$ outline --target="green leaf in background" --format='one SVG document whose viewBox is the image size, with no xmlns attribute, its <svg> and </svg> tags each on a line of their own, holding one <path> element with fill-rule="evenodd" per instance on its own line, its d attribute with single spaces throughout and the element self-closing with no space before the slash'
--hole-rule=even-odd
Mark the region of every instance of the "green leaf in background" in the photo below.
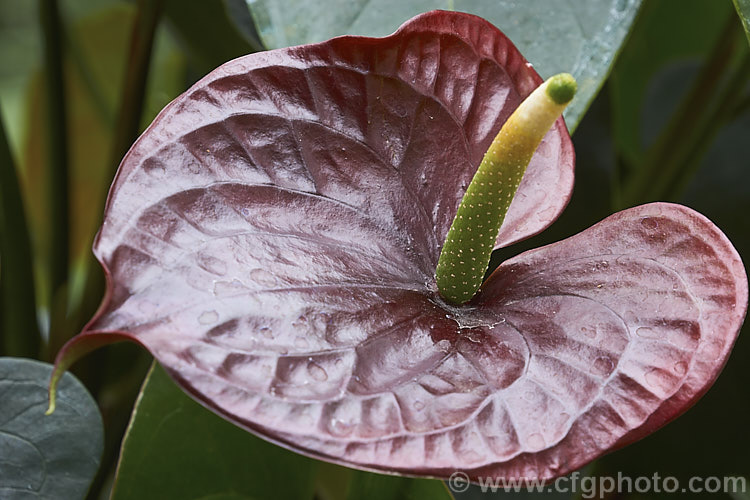
<svg viewBox="0 0 750 500">
<path fill-rule="evenodd" d="M 646 146 L 644 138 L 651 137 L 667 121 L 668 113 L 655 121 L 653 115 L 644 120 L 644 104 L 655 74 L 671 64 L 684 64 L 691 61 L 696 63 L 710 52 L 715 42 L 725 28 L 728 16 L 732 10 L 728 2 L 707 2 L 703 0 L 663 0 L 646 4 L 631 34 L 630 41 L 621 55 L 609 81 L 612 110 L 612 118 L 617 150 L 625 162 L 635 167 L 642 164 Z M 644 126 L 651 126 L 650 134 L 644 131 Z M 673 100 L 680 96 L 673 92 Z"/>
<path fill-rule="evenodd" d="M 119 3 L 93 12 L 72 23 L 69 30 L 69 51 L 65 67 L 69 119 L 71 167 L 71 250 L 72 264 L 81 269 L 93 261 L 90 250 L 93 237 L 101 220 L 104 200 L 114 167 L 110 163 L 115 111 L 121 91 L 134 14 L 133 6 Z M 41 76 L 38 72 L 33 78 L 27 92 L 27 128 L 23 131 L 24 145 L 19 163 L 27 210 L 32 231 L 36 262 L 39 267 L 47 260 L 48 252 L 53 251 L 48 240 L 49 226 L 43 180 L 46 147 L 41 80 Z M 150 79 L 144 119 L 146 125 L 158 111 L 183 90 L 184 60 L 176 51 L 175 43 L 162 31 L 155 43 L 153 71 Z M 86 276 L 79 272 L 73 276 L 71 302 L 75 310 L 78 292 Z M 46 283 L 36 282 L 43 298 Z"/>
<path fill-rule="evenodd" d="M 47 405 L 47 385 L 52 369 L 51 365 L 33 360 L 2 357 L 0 361 L 0 497 L 4 500 L 78 500 L 84 498 L 99 465 L 103 443 L 102 421 L 96 404 L 81 383 L 69 373 L 64 376 L 58 390 L 57 409 L 51 416 L 44 415 Z"/>
<path fill-rule="evenodd" d="M 335 0 L 326 3 L 324 9 L 316 0 L 251 0 L 249 4 L 262 38 L 268 47 L 281 47 L 322 41 L 342 34 L 377 36 L 388 35 L 414 15 L 433 9 L 456 10 L 475 14 L 491 22 L 507 35 L 544 78 L 560 72 L 571 72 L 579 84 L 577 98 L 564 114 L 570 130 L 574 130 L 591 101 L 605 80 L 641 4 L 641 0 L 571 0 L 564 2 L 551 2 L 547 0 L 436 0 Z"/>
<path fill-rule="evenodd" d="M 218 417 L 191 399 L 174 384 L 160 366 L 155 365 L 147 378 L 135 409 L 123 445 L 111 500 L 218 499 L 295 500 L 312 499 L 316 462 L 262 440 Z"/>
<path fill-rule="evenodd" d="M 486 488 L 484 492 L 480 486 L 472 485 L 466 492 L 456 495 L 456 500 L 577 500 L 581 497 L 577 494 L 569 492 L 556 492 L 552 486 L 545 486 L 546 489 L 542 491 L 532 491 L 521 489 L 519 491 L 498 489 L 494 491 Z M 566 489 L 572 489 L 566 484 Z"/>
<path fill-rule="evenodd" d="M 453 498 L 446 485 L 441 481 L 435 480 L 417 479 L 368 473 L 354 470 L 348 493 L 347 500 L 449 500 Z"/>
<path fill-rule="evenodd" d="M 26 117 L 24 98 L 33 75 L 37 72 L 41 62 L 42 40 L 37 10 L 39 1 L 0 0 L 0 99 L 3 105 L 3 112 L 12 150 L 17 157 L 22 148 L 23 134 Z M 74 26 L 78 21 L 103 8 L 117 5 L 122 0 L 59 0 L 63 21 L 70 26 Z"/>
<path fill-rule="evenodd" d="M 7 126 L 6 132 L 14 155 L 20 150 L 21 126 L 9 126 L 23 123 L 23 93 L 28 83 L 31 74 L 39 63 L 41 50 L 41 35 L 39 31 L 35 2 L 19 2 L 15 0 L 0 0 L 0 99 L 2 103 L 3 118 Z"/>
<path fill-rule="evenodd" d="M 734 5 L 741 20 L 746 34 L 750 44 L 750 0 L 733 0 Z"/>
<path fill-rule="evenodd" d="M 132 417 L 122 449 L 111 500 L 162 500 L 168 498 L 226 500 L 254 499 L 259 500 L 295 500 L 312 499 L 317 486 L 317 497 L 326 500 L 449 500 L 453 498 L 442 481 L 383 475 L 353 470 L 307 458 L 265 441 L 215 415 L 194 401 L 177 387 L 159 365 L 155 364 L 147 378 Z"/>
<path fill-rule="evenodd" d="M 320 462 L 317 469 L 316 498 L 320 500 L 454 500 L 453 496 L 444 482 L 439 480 L 385 475 L 356 470 L 324 462 Z"/>
<path fill-rule="evenodd" d="M 34 357 L 39 355 L 39 349 L 41 341 L 36 315 L 34 283 L 28 227 L 15 165 L 12 157 L 3 122 L 2 114 L 0 111 L 0 352 L 6 355 Z"/>
<path fill-rule="evenodd" d="M 717 4 L 708 12 L 704 9 L 705 3 L 665 1 L 649 5 L 635 30 L 660 37 L 665 25 L 671 23 L 674 38 L 695 45 L 696 32 L 709 23 L 702 21 L 697 23 L 674 16 L 673 12 L 684 7 L 692 8 L 694 13 L 720 14 L 723 19 L 717 20 L 718 28 L 708 31 L 713 37 L 703 38 L 707 55 L 701 58 L 667 60 L 651 76 L 646 92 L 638 96 L 638 78 L 627 79 L 623 82 L 613 75 L 613 88 L 622 90 L 614 93 L 615 101 L 615 117 L 629 116 L 636 122 L 632 109 L 643 109 L 636 124 L 623 126 L 618 130 L 624 137 L 618 136 L 621 155 L 620 172 L 615 179 L 616 209 L 656 200 L 678 201 L 719 131 L 747 106 L 746 86 L 750 76 L 750 51 L 741 26 L 729 3 Z M 631 44 L 623 57 L 624 61 L 641 61 L 631 69 L 642 71 L 654 57 L 649 44 Z M 639 144 L 634 136 L 634 130 L 644 137 L 655 138 Z M 637 96 L 642 100 L 623 103 L 619 98 Z M 684 49 L 678 44 L 675 52 L 682 53 Z M 694 27 L 682 35 L 685 26 Z M 667 86 L 661 84 L 668 78 L 672 79 Z"/>
<path fill-rule="evenodd" d="M 205 73 L 234 58 L 263 49 L 247 7 L 243 0 L 202 0 L 198 2 L 187 2 L 180 0 L 166 0 L 165 15 L 175 29 L 187 52 L 192 56 L 199 72 Z"/>
</svg>

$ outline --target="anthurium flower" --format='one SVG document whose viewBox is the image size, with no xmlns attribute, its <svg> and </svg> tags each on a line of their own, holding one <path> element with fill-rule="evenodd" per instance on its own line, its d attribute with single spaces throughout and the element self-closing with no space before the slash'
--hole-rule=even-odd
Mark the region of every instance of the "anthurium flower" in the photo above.
<svg viewBox="0 0 750 500">
<path fill-rule="evenodd" d="M 500 266 L 468 304 L 452 305 L 440 298 L 434 277 L 440 251 L 462 197 L 485 152 L 506 118 L 542 80 L 507 38 L 485 21 L 463 13 L 433 12 L 416 17 L 388 38 L 339 37 L 322 43 L 245 56 L 216 69 L 164 109 L 124 158 L 108 199 L 105 220 L 93 249 L 107 272 L 109 290 L 95 318 L 59 354 L 58 374 L 76 357 L 98 345 L 125 338 L 144 345 L 188 393 L 226 419 L 280 445 L 323 460 L 384 472 L 445 477 L 456 469 L 478 476 L 550 478 L 568 473 L 608 451 L 640 438 L 682 413 L 706 391 L 724 365 L 746 312 L 747 281 L 742 262 L 726 237 L 707 218 L 683 206 L 657 202 L 623 211 L 564 241 L 518 255 Z M 561 118 L 545 137 L 527 169 L 495 242 L 499 248 L 542 231 L 558 216 L 569 199 L 573 177 L 573 147 Z"/>
</svg>

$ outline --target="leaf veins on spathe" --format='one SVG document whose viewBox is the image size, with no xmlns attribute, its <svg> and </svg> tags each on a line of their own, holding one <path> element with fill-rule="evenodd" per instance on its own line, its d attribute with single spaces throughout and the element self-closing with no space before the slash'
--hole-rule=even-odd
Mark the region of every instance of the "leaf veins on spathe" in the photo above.
<svg viewBox="0 0 750 500">
<path fill-rule="evenodd" d="M 514 107 L 542 81 L 499 30 L 474 15 L 434 11 L 417 17 L 387 38 L 341 37 L 322 43 L 245 56 L 218 68 L 165 108 L 125 157 L 110 193 L 104 223 L 93 249 L 108 274 L 108 293 L 95 319 L 61 352 L 59 367 L 92 346 L 124 338 L 143 344 L 187 392 L 225 418 L 269 440 L 313 457 L 351 466 L 403 474 L 445 477 L 457 469 L 478 476 L 551 478 L 568 473 L 604 453 L 642 437 L 680 414 L 707 390 L 725 363 L 746 311 L 747 281 L 741 260 L 727 239 L 708 219 L 685 207 L 659 202 L 615 214 L 575 237 L 519 255 L 501 265 L 469 304 L 453 308 L 440 300 L 433 280 L 439 252 L 464 191 L 489 144 Z M 542 231 L 558 216 L 569 199 L 573 178 L 573 148 L 560 119 L 535 154 L 498 236 L 497 246 L 504 246 Z"/>
</svg>

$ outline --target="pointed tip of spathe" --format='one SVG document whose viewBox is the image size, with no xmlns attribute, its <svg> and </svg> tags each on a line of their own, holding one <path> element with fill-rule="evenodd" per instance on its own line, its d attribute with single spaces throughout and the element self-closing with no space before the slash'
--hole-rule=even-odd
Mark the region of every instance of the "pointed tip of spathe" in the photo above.
<svg viewBox="0 0 750 500">
<path fill-rule="evenodd" d="M 577 83 L 574 77 L 568 73 L 560 73 L 549 78 L 548 81 L 546 90 L 547 94 L 556 104 L 561 105 L 569 103 L 573 98 L 577 90 Z"/>
</svg>

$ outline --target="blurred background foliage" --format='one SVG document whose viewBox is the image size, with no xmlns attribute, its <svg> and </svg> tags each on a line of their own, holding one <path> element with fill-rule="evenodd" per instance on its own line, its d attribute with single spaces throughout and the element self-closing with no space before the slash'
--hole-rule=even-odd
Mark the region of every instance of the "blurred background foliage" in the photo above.
<svg viewBox="0 0 750 500">
<path fill-rule="evenodd" d="M 750 6 L 748 0 L 580 0 L 559 2 L 368 0 L 344 2 L 336 7 L 305 0 L 0 0 L 0 321 L 0 355 L 51 361 L 62 343 L 79 331 L 96 309 L 103 294 L 104 278 L 90 251 L 108 189 L 122 155 L 162 108 L 207 72 L 233 57 L 286 44 L 311 42 L 344 33 L 386 35 L 413 14 L 443 6 L 480 14 L 509 34 L 544 76 L 573 67 L 585 90 L 581 105 L 567 116 L 577 150 L 577 181 L 571 205 L 551 229 L 528 241 L 493 254 L 493 266 L 519 252 L 574 234 L 617 210 L 653 200 L 681 202 L 707 215 L 728 235 L 746 262 L 750 261 L 750 55 L 747 30 Z M 104 456 L 88 498 L 179 498 L 451 498 L 440 482 L 379 476 L 319 463 L 272 446 L 216 418 L 179 391 L 145 353 L 133 346 L 116 345 L 84 358 L 74 370 L 98 402 L 105 426 Z M 686 482 L 690 476 L 750 476 L 750 374 L 745 363 L 750 357 L 750 341 L 743 333 L 719 381 L 691 411 L 646 439 L 604 457 L 582 471 L 588 475 L 674 476 Z M 581 498 L 579 494 L 496 494 L 518 498 Z M 658 498 L 659 494 L 622 493 L 608 498 Z M 490 497 L 473 488 L 457 498 Z M 746 493 L 723 497 L 750 498 Z"/>
</svg>

